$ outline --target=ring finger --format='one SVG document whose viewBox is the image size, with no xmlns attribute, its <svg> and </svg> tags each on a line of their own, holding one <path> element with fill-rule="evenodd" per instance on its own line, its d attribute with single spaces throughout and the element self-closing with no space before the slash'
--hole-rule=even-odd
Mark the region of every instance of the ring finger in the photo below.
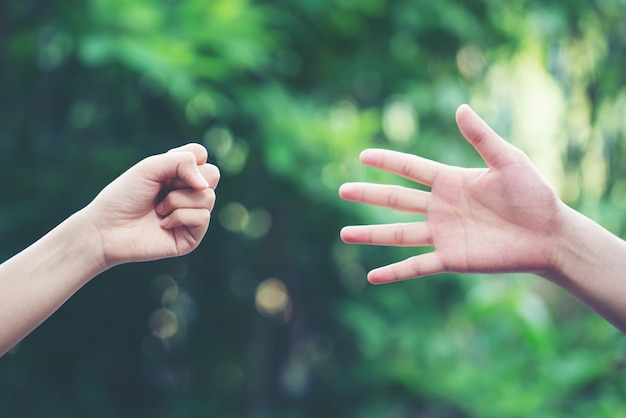
<svg viewBox="0 0 626 418">
<path fill-rule="evenodd" d="M 352 226 L 344 227 L 341 231 L 341 237 L 344 242 L 354 244 L 366 244 L 386 246 L 425 246 L 432 245 L 432 241 L 429 228 L 425 222 L 415 222 L 413 223 L 401 223 L 381 225 L 374 225 Z"/>
</svg>

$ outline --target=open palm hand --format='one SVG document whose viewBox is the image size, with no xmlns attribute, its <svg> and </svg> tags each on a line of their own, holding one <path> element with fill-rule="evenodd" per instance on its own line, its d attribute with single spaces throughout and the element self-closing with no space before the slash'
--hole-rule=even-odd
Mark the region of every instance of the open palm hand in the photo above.
<svg viewBox="0 0 626 418">
<path fill-rule="evenodd" d="M 406 260 L 371 271 L 367 278 L 374 283 L 382 283 L 424 276 L 448 271 L 468 273 L 529 271 L 538 272 L 548 270 L 553 262 L 554 237 L 560 228 L 559 213 L 561 203 L 556 194 L 535 169 L 524 153 L 506 142 L 494 132 L 467 106 L 461 106 L 457 113 L 457 122 L 462 133 L 481 155 L 489 167 L 482 169 L 468 169 L 450 166 L 412 155 L 380 149 L 365 150 L 359 158 L 366 165 L 389 171 L 430 187 L 430 192 L 397 186 L 362 183 L 347 183 L 340 188 L 340 195 L 343 199 L 427 215 L 424 221 L 398 224 L 354 226 L 343 228 L 341 238 L 348 243 L 401 246 L 434 246 L 434 251 L 412 257 Z"/>
</svg>

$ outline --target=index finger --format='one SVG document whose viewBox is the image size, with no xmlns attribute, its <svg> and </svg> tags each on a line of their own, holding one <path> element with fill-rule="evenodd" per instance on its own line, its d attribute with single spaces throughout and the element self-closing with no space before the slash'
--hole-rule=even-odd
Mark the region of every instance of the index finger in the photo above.
<svg viewBox="0 0 626 418">
<path fill-rule="evenodd" d="M 169 182 L 173 179 L 178 178 L 192 188 L 200 190 L 210 186 L 207 180 L 201 174 L 197 163 L 202 156 L 193 151 L 200 151 L 196 149 L 186 149 L 179 152 L 168 152 L 164 154 L 156 155 L 146 158 L 136 165 L 136 169 L 143 171 L 145 177 L 160 183 L 165 183 Z"/>
<path fill-rule="evenodd" d="M 198 170 L 208 183 L 210 188 L 216 189 L 220 179 L 220 171 L 216 166 L 212 164 L 207 163 L 198 166 Z M 189 185 L 184 181 L 177 177 L 178 178 L 173 178 L 168 182 L 168 186 L 170 190 L 175 189 L 180 189 L 189 188 Z"/>
<path fill-rule="evenodd" d="M 205 147 L 197 143 L 189 143 L 169 150 L 168 153 L 177 152 L 191 152 L 195 156 L 197 165 L 201 165 L 206 163 L 208 158 L 208 153 Z"/>
<path fill-rule="evenodd" d="M 427 186 L 431 186 L 441 170 L 446 167 L 445 165 L 425 158 L 400 152 L 382 149 L 366 149 L 360 155 L 360 160 L 363 164 L 390 172 Z"/>
</svg>

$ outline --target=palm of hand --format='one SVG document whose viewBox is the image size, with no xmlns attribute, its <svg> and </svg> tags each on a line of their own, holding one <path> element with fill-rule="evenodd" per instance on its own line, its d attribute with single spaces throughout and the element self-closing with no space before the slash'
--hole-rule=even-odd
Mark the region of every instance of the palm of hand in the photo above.
<svg viewBox="0 0 626 418">
<path fill-rule="evenodd" d="M 551 261 L 551 249 L 550 238 L 558 227 L 553 215 L 558 201 L 557 196 L 523 156 L 519 160 L 498 169 L 463 169 L 449 166 L 443 169 L 432 184 L 432 190 L 426 207 L 427 223 L 435 249 L 446 271 L 463 272 L 488 272 L 541 271 L 547 269 Z"/>
</svg>

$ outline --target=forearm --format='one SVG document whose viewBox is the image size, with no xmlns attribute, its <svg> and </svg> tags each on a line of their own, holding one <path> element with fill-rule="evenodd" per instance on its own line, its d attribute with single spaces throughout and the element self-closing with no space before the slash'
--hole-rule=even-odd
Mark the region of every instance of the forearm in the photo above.
<svg viewBox="0 0 626 418">
<path fill-rule="evenodd" d="M 6 352 L 60 307 L 70 296 L 97 274 L 104 270 L 103 263 L 99 260 L 97 249 L 100 245 L 97 234 L 89 230 L 89 223 L 86 214 L 82 211 L 70 217 L 32 245 L 4 263 L 0 265 L 0 356 Z"/>
<path fill-rule="evenodd" d="M 559 250 L 554 270 L 543 276 L 559 285 L 576 297 L 623 332 L 626 333 L 626 243 L 590 219 L 568 207 L 563 207 L 564 219 L 563 228 L 557 239 Z"/>
</svg>

